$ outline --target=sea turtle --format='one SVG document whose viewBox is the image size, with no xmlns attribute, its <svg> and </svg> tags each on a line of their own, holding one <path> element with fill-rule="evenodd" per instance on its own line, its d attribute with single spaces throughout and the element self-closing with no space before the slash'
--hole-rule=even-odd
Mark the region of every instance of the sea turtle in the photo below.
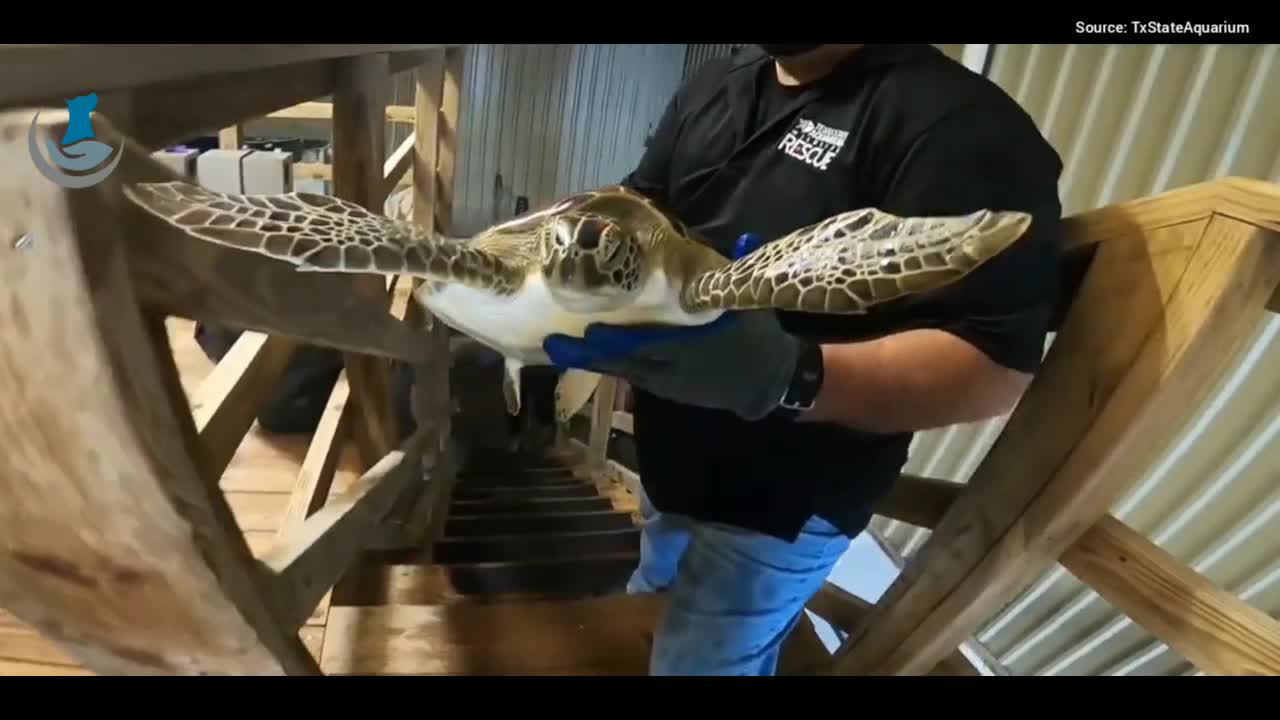
<svg viewBox="0 0 1280 720">
<path fill-rule="evenodd" d="M 712 321 L 726 311 L 759 308 L 856 315 L 894 298 L 929 292 L 960 279 L 1014 243 L 1031 224 L 1028 213 L 984 210 L 965 215 L 903 218 L 870 207 L 841 213 L 779 238 L 732 262 L 642 195 L 619 185 L 569 195 L 539 210 L 494 225 L 469 238 L 444 237 L 408 222 L 373 213 L 356 204 L 323 194 L 239 195 L 212 191 L 180 181 L 126 185 L 125 196 L 144 209 L 196 237 L 290 262 L 302 271 L 413 275 L 425 279 L 414 295 L 436 318 L 502 354 L 506 360 L 505 399 L 513 415 L 519 411 L 519 371 L 525 365 L 550 364 L 542 340 L 554 332 L 580 337 L 589 323 L 698 325 Z M 564 422 L 585 404 L 600 379 L 594 372 L 566 370 L 556 389 L 556 417 Z"/>
</svg>

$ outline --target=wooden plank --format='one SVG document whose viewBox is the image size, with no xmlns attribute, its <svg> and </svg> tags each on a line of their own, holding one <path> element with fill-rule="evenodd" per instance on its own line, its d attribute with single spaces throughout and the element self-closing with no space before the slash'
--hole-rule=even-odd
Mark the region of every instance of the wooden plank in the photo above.
<svg viewBox="0 0 1280 720">
<path fill-rule="evenodd" d="M 466 48 L 454 46 L 444 52 L 444 73 L 440 96 L 436 130 L 437 140 L 436 171 L 433 175 L 436 184 L 434 215 L 438 231 L 453 232 L 453 209 L 455 201 L 455 180 L 457 160 L 459 123 L 462 87 Z"/>
<path fill-rule="evenodd" d="M 290 498 L 289 494 L 280 492 L 246 492 L 239 491 L 226 493 L 227 502 L 240 530 L 244 532 L 275 532 L 280 525 Z"/>
<path fill-rule="evenodd" d="M 319 420 L 291 493 L 288 505 L 278 531 L 278 537 L 284 539 L 297 533 L 306 519 L 324 505 L 327 500 L 342 453 L 343 445 L 350 431 L 350 420 L 353 416 L 349 401 L 349 387 L 344 369 L 339 375 L 330 394 L 327 405 Z"/>
<path fill-rule="evenodd" d="M 224 128 L 219 131 L 219 149 L 239 149 L 244 141 L 243 132 L 243 127 L 238 124 Z"/>
<path fill-rule="evenodd" d="M 1079 579 L 1097 591 L 1102 597 L 1207 674 L 1232 676 L 1251 675 L 1280 676 L 1280 622 L 1215 585 L 1114 517 L 1106 516 L 1081 537 L 1062 558 L 1064 565 Z"/>
<path fill-rule="evenodd" d="M 382 193 L 384 197 L 390 194 L 413 165 L 413 153 L 416 142 L 416 135 L 412 132 L 392 154 L 383 165 L 383 184 Z"/>
<path fill-rule="evenodd" d="M 57 44 L 53 45 L 0 45 L 0 65 L 7 69 L 0 82 L 0 107 L 9 107 L 38 98 L 71 97 L 88 92 L 101 92 L 179 80 L 195 80 L 211 75 L 248 71 L 260 73 L 282 66 L 318 60 L 328 60 L 380 53 L 421 51 L 446 46 L 438 44 Z M 212 127 L 222 127 L 229 123 L 222 122 Z"/>
<path fill-rule="evenodd" d="M 30 627 L 0 627 L 0 661 L 21 662 L 28 662 L 52 665 L 74 666 L 79 665 L 74 657 Z"/>
<path fill-rule="evenodd" d="M 404 491 L 422 478 L 421 467 L 417 459 L 421 455 L 425 437 L 419 431 L 405 441 L 402 447 L 390 453 L 371 468 L 346 492 L 331 499 L 325 506 L 305 520 L 295 533 L 282 538 L 262 559 L 262 563 L 276 573 L 271 592 L 287 601 L 284 619 L 295 629 L 302 625 L 320 601 L 363 550 L 381 522 Z"/>
<path fill-rule="evenodd" d="M 522 675 L 558 674 L 563 675 L 592 674 L 645 675 L 648 671 L 649 641 L 661 604 L 660 595 L 617 595 L 604 598 L 557 602 L 470 603 L 441 606 L 336 607 L 332 608 L 321 665 L 326 674 Z"/>
<path fill-rule="evenodd" d="M 307 120 L 331 120 L 333 115 L 333 104 L 328 102 L 309 101 L 301 103 L 269 113 L 266 117 L 278 119 Z M 389 105 L 386 108 L 386 118 L 388 122 L 403 124 L 414 124 L 415 112 L 413 106 Z"/>
<path fill-rule="evenodd" d="M 389 62 L 389 71 L 392 76 L 412 69 L 428 61 L 439 52 L 440 47 L 461 48 L 466 46 L 447 45 L 449 46 L 438 46 L 433 49 L 395 52 L 390 53 Z"/>
<path fill-rule="evenodd" d="M 640 561 L 638 553 L 603 554 L 585 557 L 547 558 L 521 562 L 499 561 L 442 565 L 377 565 L 362 563 L 355 567 L 344 577 L 340 588 L 335 588 L 335 607 L 350 605 L 433 605 L 464 601 L 489 602 L 515 595 L 565 598 L 620 593 Z"/>
<path fill-rule="evenodd" d="M 317 179 L 331 182 L 333 178 L 333 166 L 325 163 L 300 162 L 293 165 L 295 179 Z"/>
<path fill-rule="evenodd" d="M 0 429 L 7 441 L 0 445 L 0 564 L 0 605 L 57 643 L 89 670 L 110 674 L 271 674 L 316 672 L 317 666 L 297 638 L 280 630 L 273 602 L 214 476 L 204 475 L 193 459 L 200 446 L 161 322 L 139 313 L 128 270 L 122 226 L 110 221 L 120 204 L 109 185 L 66 191 L 41 178 L 27 154 L 27 123 L 13 124 L 11 115 L 0 124 L 0 237 L 32 237 L 28 251 L 7 253 L 0 267 L 0 323 L 8 339 L 0 356 Z M 37 123 L 34 140 L 39 146 L 62 135 Z"/>
<path fill-rule="evenodd" d="M 605 375 L 600 381 L 594 394 L 585 462 L 586 468 L 594 474 L 602 470 L 607 459 L 608 443 L 611 433 L 616 390 L 617 378 Z"/>
<path fill-rule="evenodd" d="M 441 536 L 453 487 L 457 481 L 458 460 L 452 438 L 452 403 L 450 395 L 451 355 L 446 324 L 435 322 L 421 305 L 414 304 L 413 312 L 405 318 L 414 325 L 425 329 L 431 349 L 430 356 L 414 366 L 412 409 L 416 424 L 429 435 L 428 458 L 439 471 L 404 516 L 403 531 L 404 541 L 414 546 L 426 546 L 428 562 L 432 543 Z M 414 143 L 412 155 L 412 222 L 442 232 L 447 232 L 449 217 L 441 218 L 437 203 L 448 202 L 448 194 L 442 195 L 437 175 L 448 170 L 448 180 L 444 186 L 452 193 L 452 166 L 444 169 L 440 163 L 443 154 L 453 155 L 453 139 L 440 132 L 449 120 L 445 100 L 448 82 L 443 53 L 435 52 L 413 70 L 415 92 L 414 103 Z M 416 288 L 417 280 L 409 284 Z"/>
<path fill-rule="evenodd" d="M 1242 342 L 1280 276 L 1280 244 L 1251 226 L 1220 217 L 1146 232 L 1134 227 L 1131 234 L 1102 243 L 1081 292 L 1041 372 L 963 494 L 839 654 L 837 664 L 840 673 L 910 674 L 925 671 L 1050 564 L 1096 521 L 1160 451 L 1188 407 L 1195 407 Z"/>
<path fill-rule="evenodd" d="M 936 526 L 954 501 L 963 490 L 965 485 L 949 481 L 903 474 L 897 480 L 886 495 L 875 505 L 875 513 L 919 527 L 932 528 Z"/>
<path fill-rule="evenodd" d="M 22 661 L 12 661 L 0 659 L 0 677 L 15 677 L 20 676 L 29 677 L 66 676 L 95 676 L 94 672 L 83 667 L 37 663 Z"/>
<path fill-rule="evenodd" d="M 191 410 L 196 427 L 206 451 L 202 462 L 208 463 L 208 473 L 220 477 L 227 468 L 254 422 L 260 405 L 278 383 L 297 346 L 296 340 L 282 337 L 273 338 L 257 332 L 244 332 L 191 396 Z"/>
<path fill-rule="evenodd" d="M 382 54 L 348 59 L 340 63 L 333 105 L 334 195 L 358 204 L 373 212 L 382 213 L 383 164 L 388 57 Z M 370 467 L 393 450 L 399 435 L 390 399 L 391 385 L 389 365 L 378 358 L 349 354 L 345 358 L 347 377 L 356 411 L 353 427 L 353 436 L 365 467 Z M 381 292 L 385 303 L 389 303 L 387 278 L 377 276 L 358 276 L 352 280 L 370 293 Z"/>
</svg>

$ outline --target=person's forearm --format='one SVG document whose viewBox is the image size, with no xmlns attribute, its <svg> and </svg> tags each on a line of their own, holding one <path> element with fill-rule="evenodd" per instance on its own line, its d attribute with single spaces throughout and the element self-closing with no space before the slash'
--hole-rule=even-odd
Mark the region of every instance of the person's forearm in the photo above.
<svg viewBox="0 0 1280 720">
<path fill-rule="evenodd" d="M 997 416 L 1013 408 L 1031 377 L 996 364 L 976 348 L 952 334 L 936 330 L 914 330 L 867 342 L 823 345 L 824 381 L 813 409 L 803 416 L 804 421 L 837 423 L 868 432 L 889 433 L 918 431 Z"/>
</svg>

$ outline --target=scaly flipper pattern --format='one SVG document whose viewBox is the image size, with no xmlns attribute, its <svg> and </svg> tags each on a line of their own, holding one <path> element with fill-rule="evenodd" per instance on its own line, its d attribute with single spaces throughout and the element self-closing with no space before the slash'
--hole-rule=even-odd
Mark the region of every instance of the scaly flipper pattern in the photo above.
<svg viewBox="0 0 1280 720">
<path fill-rule="evenodd" d="M 412 275 L 439 281 L 455 282 L 505 295 L 517 292 L 527 272 L 512 256 L 501 256 L 484 246 L 434 235 L 415 225 L 374 214 L 359 205 L 327 195 L 297 192 L 277 195 L 243 195 L 215 192 L 182 181 L 125 185 L 126 197 L 147 211 L 198 238 L 294 263 L 301 271 Z"/>
<path fill-rule="evenodd" d="M 787 235 L 726 266 L 697 274 L 684 288 L 680 301 L 687 312 L 715 309 L 736 310 L 763 308 L 833 314 L 862 314 L 873 306 L 907 295 L 930 292 L 965 277 L 989 259 L 1001 253 L 1025 233 L 1031 222 L 1030 214 L 1011 211 L 981 211 L 964 216 L 903 218 L 871 208 L 843 213 Z"/>
</svg>

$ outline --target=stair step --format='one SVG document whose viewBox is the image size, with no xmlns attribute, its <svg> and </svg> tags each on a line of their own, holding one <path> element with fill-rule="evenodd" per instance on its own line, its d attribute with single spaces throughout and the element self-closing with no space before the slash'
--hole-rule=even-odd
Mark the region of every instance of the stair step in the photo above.
<svg viewBox="0 0 1280 720">
<path fill-rule="evenodd" d="M 504 499 L 454 500 L 450 508 L 449 517 L 457 517 L 476 515 L 507 514 L 536 514 L 611 510 L 613 506 L 609 499 L 604 497 L 583 497 L 579 498 L 520 498 Z"/>
<path fill-rule="evenodd" d="M 553 473 L 503 473 L 463 475 L 459 474 L 457 484 L 461 487 L 526 486 L 565 484 L 571 483 L 588 484 L 566 471 Z"/>
<path fill-rule="evenodd" d="M 568 601 L 513 601 L 432 606 L 330 607 L 321 664 L 324 674 L 517 675 L 647 675 L 650 640 L 660 604 L 660 595 L 623 595 Z"/>
<path fill-rule="evenodd" d="M 526 534 L 464 538 L 441 539 L 434 543 L 431 556 L 434 562 L 445 564 L 507 562 L 522 562 L 542 560 L 579 558 L 603 554 L 638 553 L 640 544 L 640 528 L 621 530 L 576 533 Z M 364 561 L 386 564 L 413 564 L 423 556 L 421 549 L 414 548 L 366 554 Z"/>
<path fill-rule="evenodd" d="M 451 538 L 493 535 L 509 535 L 523 533 L 556 533 L 601 531 L 629 529 L 635 527 L 630 513 L 611 511 L 552 513 L 538 515 L 522 514 L 507 514 L 477 515 L 462 517 L 448 517 L 445 522 L 444 536 Z"/>
<path fill-rule="evenodd" d="M 511 594 L 566 597 L 577 597 L 622 592 L 639 559 L 637 552 L 586 557 L 522 562 L 494 562 L 467 564 L 403 565 L 381 565 L 365 562 L 352 569 L 333 593 L 331 605 L 360 606 L 395 604 L 432 604 L 449 603 L 472 597 Z"/>
<path fill-rule="evenodd" d="M 500 499 L 513 499 L 595 497 L 600 495 L 593 485 L 582 483 L 564 483 L 560 484 L 513 486 L 476 487 L 460 484 L 453 489 L 451 495 L 454 500 Z"/>
</svg>

